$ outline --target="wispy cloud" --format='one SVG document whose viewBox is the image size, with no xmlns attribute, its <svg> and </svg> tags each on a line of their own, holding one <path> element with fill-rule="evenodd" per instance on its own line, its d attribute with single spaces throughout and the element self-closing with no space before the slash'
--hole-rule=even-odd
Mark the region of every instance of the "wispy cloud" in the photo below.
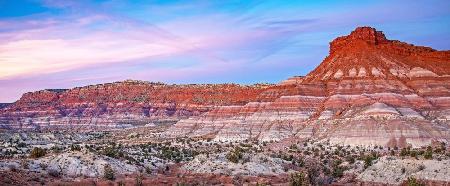
<svg viewBox="0 0 450 186">
<path fill-rule="evenodd" d="M 302 25 L 312 23 L 317 21 L 317 19 L 293 19 L 289 20 L 275 20 L 266 22 L 266 24 L 271 26 L 282 25 Z"/>
<path fill-rule="evenodd" d="M 22 24 L 23 28 L 18 29 L 13 33 L 8 32 L 0 34 L 0 38 L 4 38 L 4 42 L 0 43 L 0 66 L 5 67 L 0 69 L 0 79 L 5 79 L 26 76 L 52 73 L 71 70 L 91 65 L 109 63 L 126 63 L 135 60 L 147 59 L 150 63 L 152 57 L 161 56 L 170 56 L 185 52 L 198 50 L 198 47 L 208 47 L 207 45 L 219 41 L 202 41 L 205 45 L 195 44 L 195 40 L 185 39 L 172 33 L 151 24 L 138 22 L 120 18 L 114 18 L 110 16 L 98 15 L 94 15 L 89 17 L 83 17 L 75 19 L 70 22 L 64 22 L 60 20 L 43 20 L 41 25 L 35 21 Z M 202 51 L 197 54 L 206 58 L 212 61 L 216 60 L 221 61 L 220 59 Z M 34 25 L 39 25 L 39 27 L 34 27 Z"/>
<path fill-rule="evenodd" d="M 96 63 L 109 63 L 118 62 L 136 59 L 147 58 L 160 55 L 168 55 L 179 52 L 180 50 L 171 46 L 160 43 L 144 43 L 140 41 L 132 40 L 125 38 L 120 38 L 120 35 L 107 35 L 103 32 L 101 36 L 92 36 L 84 38 L 72 40 L 24 40 L 6 43 L 0 47 L 0 64 L 2 67 L 0 70 L 0 79 L 10 78 L 15 76 L 32 75 L 58 72 L 77 68 Z"/>
</svg>

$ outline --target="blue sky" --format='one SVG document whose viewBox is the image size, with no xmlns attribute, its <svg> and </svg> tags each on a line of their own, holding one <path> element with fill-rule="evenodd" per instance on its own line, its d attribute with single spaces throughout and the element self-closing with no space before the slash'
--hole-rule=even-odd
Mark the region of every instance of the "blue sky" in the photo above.
<svg viewBox="0 0 450 186">
<path fill-rule="evenodd" d="M 0 102 L 14 102 L 25 92 L 49 88 L 66 88 L 129 79 L 135 79 L 173 83 L 225 83 L 229 82 L 247 84 L 262 82 L 275 83 L 294 75 L 305 75 L 319 64 L 328 53 L 328 43 L 337 36 L 346 35 L 358 26 L 371 26 L 383 31 L 389 39 L 395 39 L 418 45 L 428 46 L 441 50 L 450 50 L 450 0 L 412 1 L 302 1 L 256 0 L 195 1 L 131 0 L 99 1 L 79 0 L 75 1 L 53 0 L 0 0 Z"/>
</svg>

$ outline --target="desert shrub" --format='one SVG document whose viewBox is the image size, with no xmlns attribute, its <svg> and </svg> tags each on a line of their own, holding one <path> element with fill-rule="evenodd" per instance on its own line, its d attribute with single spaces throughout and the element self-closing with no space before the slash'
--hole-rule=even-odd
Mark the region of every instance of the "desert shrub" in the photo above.
<svg viewBox="0 0 450 186">
<path fill-rule="evenodd" d="M 290 144 L 290 149 L 295 150 L 297 150 L 297 145 L 296 144 L 292 144 L 291 146 Z"/>
<path fill-rule="evenodd" d="M 421 166 L 420 164 L 418 168 L 420 171 L 425 169 L 425 167 L 422 163 Z"/>
<path fill-rule="evenodd" d="M 81 146 L 74 144 L 72 144 L 70 148 L 72 152 L 73 151 L 80 151 L 81 150 Z"/>
<path fill-rule="evenodd" d="M 238 163 L 239 160 L 239 156 L 237 155 L 233 152 L 229 152 L 226 156 L 226 157 L 229 161 L 234 163 Z"/>
<path fill-rule="evenodd" d="M 46 155 L 46 150 L 39 147 L 34 147 L 31 152 L 30 155 L 31 158 L 38 158 L 42 157 Z"/>
<path fill-rule="evenodd" d="M 135 179 L 135 186 L 142 186 L 143 184 L 143 175 L 142 174 L 138 174 Z"/>
<path fill-rule="evenodd" d="M 345 171 L 345 168 L 341 166 L 336 166 L 334 167 L 333 168 L 333 177 L 339 178 L 343 176 L 343 172 Z"/>
<path fill-rule="evenodd" d="M 406 156 L 410 154 L 408 153 L 410 153 L 408 149 L 404 148 L 403 147 L 400 153 L 400 156 Z"/>
<path fill-rule="evenodd" d="M 114 180 L 115 178 L 115 173 L 111 166 L 109 164 L 105 164 L 104 167 L 104 176 L 102 176 L 106 179 L 110 180 Z"/>
<path fill-rule="evenodd" d="M 41 163 L 38 165 L 44 170 L 46 170 L 48 166 L 47 164 Z"/>
<path fill-rule="evenodd" d="M 176 186 L 189 186 L 189 184 L 184 182 L 178 182 L 177 181 Z M 257 184 L 258 186 L 258 183 Z"/>
<path fill-rule="evenodd" d="M 118 184 L 118 186 L 125 186 L 125 183 L 123 181 L 119 181 Z"/>
<path fill-rule="evenodd" d="M 165 146 L 161 148 L 161 154 L 158 155 L 158 157 L 164 159 L 169 160 L 173 160 L 178 163 L 182 161 L 184 157 L 192 157 L 196 155 L 194 151 L 189 150 L 185 149 L 181 149 L 181 151 L 179 148 L 171 146 L 172 147 L 167 147 Z"/>
<path fill-rule="evenodd" d="M 50 148 L 51 151 L 55 153 L 61 153 L 63 150 L 63 148 L 58 146 L 54 146 Z"/>
<path fill-rule="evenodd" d="M 407 185 L 410 186 L 423 186 L 426 185 L 422 183 L 413 177 L 409 177 L 407 180 Z"/>
<path fill-rule="evenodd" d="M 350 155 L 346 157 L 346 161 L 350 163 L 351 164 L 355 163 L 355 158 L 352 156 Z"/>
<path fill-rule="evenodd" d="M 20 162 L 22 168 L 24 169 L 28 169 L 29 167 L 29 162 L 26 160 L 21 160 L 21 164 Z"/>
<path fill-rule="evenodd" d="M 265 183 L 261 183 L 257 182 L 256 185 L 257 186 L 266 186 L 266 184 Z"/>
<path fill-rule="evenodd" d="M 410 156 L 416 158 L 417 158 L 418 152 L 413 150 L 414 151 L 410 151 Z"/>
<path fill-rule="evenodd" d="M 364 158 L 364 164 L 365 162 L 364 167 L 366 168 L 372 165 L 374 160 L 378 159 L 377 158 L 376 156 L 370 155 L 366 155 Z"/>
<path fill-rule="evenodd" d="M 427 159 L 432 159 L 433 152 L 431 146 L 428 146 L 426 152 L 424 154 L 424 158 Z"/>
<path fill-rule="evenodd" d="M 292 164 L 297 166 L 302 167 L 304 166 L 304 160 L 300 158 L 293 158 L 292 160 Z M 268 161 L 266 158 L 264 162 L 267 162 Z"/>
<path fill-rule="evenodd" d="M 17 146 L 17 147 L 22 148 L 26 147 L 28 145 L 26 143 L 22 142 L 20 142 Z"/>
<path fill-rule="evenodd" d="M 248 148 L 251 148 L 253 146 L 250 144 L 244 143 L 240 143 L 240 146 Z"/>
<path fill-rule="evenodd" d="M 334 177 L 338 178 L 343 176 L 343 172 L 345 171 L 346 167 L 340 166 L 342 164 L 342 160 L 338 159 L 334 161 L 333 160 L 331 167 L 332 165 L 332 173 L 333 177 Z"/>
<path fill-rule="evenodd" d="M 320 179 L 320 172 L 321 168 L 319 164 L 312 162 L 308 162 L 306 168 L 307 166 L 307 170 L 308 182 L 312 184 L 313 185 L 319 185 Z"/>
<path fill-rule="evenodd" d="M 291 153 L 291 155 L 284 154 L 280 154 L 279 157 L 284 160 L 287 161 L 292 161 L 294 157 Z"/>
<path fill-rule="evenodd" d="M 146 167 L 145 170 L 147 174 L 152 174 L 152 171 L 150 167 Z"/>
<path fill-rule="evenodd" d="M 239 147 L 237 147 L 235 148 L 226 155 L 226 157 L 229 161 L 234 163 L 238 163 L 241 158 L 242 160 L 243 154 L 243 149 Z"/>
<path fill-rule="evenodd" d="M 107 147 L 103 150 L 102 154 L 105 155 L 109 157 L 115 158 L 119 158 L 124 157 L 124 153 L 114 145 L 115 146 L 111 146 Z"/>
<path fill-rule="evenodd" d="M 303 172 L 297 172 L 299 173 L 294 173 L 290 175 L 290 184 L 288 185 L 293 186 L 305 186 L 309 185 L 309 184 L 308 180 Z"/>
</svg>

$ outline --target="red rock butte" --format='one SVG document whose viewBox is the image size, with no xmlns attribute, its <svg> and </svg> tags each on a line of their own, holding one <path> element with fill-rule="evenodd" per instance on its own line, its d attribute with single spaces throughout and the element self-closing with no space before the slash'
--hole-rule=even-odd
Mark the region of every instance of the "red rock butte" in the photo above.
<svg viewBox="0 0 450 186">
<path fill-rule="evenodd" d="M 424 76 L 418 72 L 440 75 L 444 75 L 450 73 L 450 67 L 449 63 L 450 55 L 450 51 L 437 51 L 431 48 L 427 47 L 416 46 L 395 40 L 388 40 L 382 32 L 370 27 L 359 27 L 347 36 L 338 37 L 330 43 L 330 54 L 319 66 L 309 74 L 306 79 L 311 81 L 318 80 L 325 80 L 340 79 L 341 76 L 345 77 L 354 78 L 362 77 L 363 78 L 408 78 L 408 75 L 415 76 Z M 416 68 L 411 74 L 406 74 L 406 71 L 410 70 Z M 363 70 L 359 75 L 359 70 Z"/>
<path fill-rule="evenodd" d="M 450 51 L 438 51 L 428 47 L 417 46 L 394 40 L 388 40 L 382 32 L 370 27 L 358 27 L 347 36 L 338 37 L 330 43 L 330 53 L 318 67 L 305 76 L 298 76 L 290 78 L 277 85 L 264 85 L 242 86 L 233 84 L 213 85 L 169 85 L 144 82 L 121 82 L 76 88 L 68 90 L 47 90 L 24 94 L 22 98 L 13 104 L 5 106 L 0 112 L 0 126 L 8 129 L 51 128 L 109 128 L 130 125 L 139 125 L 169 119 L 176 123 L 164 133 L 164 137 L 191 137 L 210 138 L 217 141 L 237 141 L 249 139 L 265 141 L 275 141 L 296 138 L 311 138 L 329 141 L 336 144 L 372 146 L 424 146 L 436 142 L 450 142 Z"/>
</svg>

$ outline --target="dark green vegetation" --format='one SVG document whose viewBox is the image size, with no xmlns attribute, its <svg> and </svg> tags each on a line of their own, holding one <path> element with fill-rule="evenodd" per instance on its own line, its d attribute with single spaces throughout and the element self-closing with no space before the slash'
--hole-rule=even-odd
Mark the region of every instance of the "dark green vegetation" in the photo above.
<svg viewBox="0 0 450 186">
<path fill-rule="evenodd" d="M 114 180 L 115 178 L 115 172 L 109 164 L 105 164 L 104 167 L 104 176 L 102 176 L 106 179 L 110 180 Z"/>
<path fill-rule="evenodd" d="M 34 147 L 31 152 L 30 155 L 31 158 L 38 158 L 42 157 L 46 155 L 46 150 L 39 147 Z"/>
<path fill-rule="evenodd" d="M 409 177 L 407 180 L 407 185 L 410 186 L 425 186 L 425 184 L 424 184 L 415 178 L 413 177 Z"/>
<path fill-rule="evenodd" d="M 305 186 L 310 185 L 310 184 L 307 178 L 303 172 L 297 172 L 299 173 L 294 173 L 290 175 L 290 184 L 288 185 L 293 186 Z"/>
<path fill-rule="evenodd" d="M 241 158 L 242 160 L 243 154 L 243 149 L 237 146 L 238 147 L 236 147 L 226 155 L 226 158 L 230 161 L 234 163 L 238 163 Z"/>
</svg>

